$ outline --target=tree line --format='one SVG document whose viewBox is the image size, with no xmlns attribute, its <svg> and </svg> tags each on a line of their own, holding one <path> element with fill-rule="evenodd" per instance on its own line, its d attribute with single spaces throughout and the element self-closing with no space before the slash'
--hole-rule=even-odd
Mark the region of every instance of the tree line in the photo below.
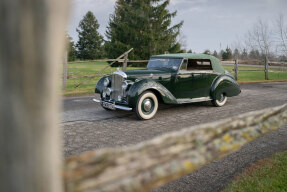
<svg viewBox="0 0 287 192">
<path fill-rule="evenodd" d="M 236 58 L 244 60 L 250 59 L 253 60 L 261 60 L 266 58 L 267 56 L 269 60 L 279 61 L 283 61 L 287 62 L 287 24 L 284 18 L 283 14 L 279 14 L 272 22 L 258 18 L 251 28 L 242 36 L 232 43 L 232 48 L 228 47 L 224 50 L 222 50 L 218 54 L 216 50 L 212 53 L 208 49 L 204 53 L 212 55 L 224 60 L 236 59 Z"/>
<path fill-rule="evenodd" d="M 171 23 L 177 12 L 171 12 L 166 8 L 169 4 L 170 0 L 140 0 L 136 1 L 130 0 L 117 0 L 115 6 L 114 14 L 110 15 L 108 26 L 105 33 L 106 41 L 98 31 L 99 27 L 97 19 L 91 11 L 87 12 L 86 14 L 80 22 L 77 29 L 78 35 L 78 42 L 74 43 L 71 37 L 67 34 L 68 44 L 68 60 L 73 61 L 77 59 L 86 60 L 90 60 L 104 58 L 116 58 L 124 52 L 134 47 L 136 48 L 129 56 L 130 59 L 147 59 L 152 55 L 166 53 L 164 52 L 174 53 L 181 52 L 181 45 L 178 39 L 183 22 L 173 25 Z"/>
<path fill-rule="evenodd" d="M 211 55 L 218 58 L 218 59 L 225 60 L 241 59 L 242 60 L 260 60 L 265 59 L 265 54 L 263 54 L 257 49 L 251 49 L 249 52 L 248 49 L 243 48 L 242 50 L 237 49 L 239 48 L 234 48 L 234 50 L 227 46 L 228 47 L 224 50 L 222 50 L 218 53 L 215 49 L 212 53 L 209 49 L 207 49 L 202 53 L 206 54 Z M 269 55 L 269 57 L 274 59 L 275 60 L 277 59 L 286 60 L 284 56 L 281 55 L 278 57 L 274 55 Z"/>
<path fill-rule="evenodd" d="M 115 58 L 131 48 L 136 48 L 129 56 L 130 59 L 147 59 L 152 55 L 167 53 L 172 53 L 185 52 L 192 53 L 192 50 L 185 51 L 185 42 L 184 37 L 180 31 L 183 25 L 183 21 L 174 25 L 171 24 L 177 12 L 171 12 L 166 8 L 169 4 L 169 0 L 116 0 L 114 13 L 110 15 L 109 22 L 105 34 L 106 39 L 98 32 L 99 26 L 97 19 L 92 12 L 88 11 L 79 24 L 77 29 L 78 35 L 78 41 L 75 43 L 67 34 L 68 46 L 68 60 L 73 61 L 78 59 L 83 60 L 89 60 L 105 58 Z M 259 18 L 254 24 L 252 28 L 248 30 L 245 34 L 223 50 L 215 50 L 212 52 L 207 48 L 203 53 L 211 55 L 223 60 L 241 59 L 244 60 L 259 60 L 263 59 L 267 56 L 270 60 L 287 61 L 287 25 L 281 13 L 271 24 L 267 21 Z"/>
</svg>

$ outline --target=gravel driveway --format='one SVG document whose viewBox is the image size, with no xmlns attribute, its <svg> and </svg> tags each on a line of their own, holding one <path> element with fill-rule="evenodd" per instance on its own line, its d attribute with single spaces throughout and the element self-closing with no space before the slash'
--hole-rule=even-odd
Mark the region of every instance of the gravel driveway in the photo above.
<svg viewBox="0 0 287 192">
<path fill-rule="evenodd" d="M 242 92 L 239 96 L 229 99 L 226 105 L 220 108 L 213 107 L 210 102 L 182 105 L 162 105 L 155 118 L 148 121 L 139 121 L 132 112 L 114 111 L 106 111 L 97 104 L 92 102 L 92 97 L 79 97 L 67 98 L 63 100 L 63 111 L 61 115 L 62 120 L 61 124 L 64 136 L 64 152 L 66 157 L 78 154 L 85 151 L 108 147 L 118 147 L 135 144 L 144 141 L 171 131 L 179 130 L 194 125 L 215 121 L 248 112 L 275 106 L 287 103 L 287 83 L 265 83 L 261 84 L 246 84 L 241 86 Z M 247 166 L 251 163 L 263 158 L 268 157 L 277 152 L 287 150 L 287 125 L 278 130 L 256 140 L 246 145 L 237 152 L 230 155 L 222 159 L 209 164 L 187 176 L 172 182 L 154 191 L 220 191 L 227 185 L 234 176 L 242 171 Z"/>
</svg>

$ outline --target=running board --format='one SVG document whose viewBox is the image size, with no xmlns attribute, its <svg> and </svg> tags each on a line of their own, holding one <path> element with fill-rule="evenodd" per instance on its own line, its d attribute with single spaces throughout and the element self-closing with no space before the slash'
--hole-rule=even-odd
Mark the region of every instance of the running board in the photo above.
<svg viewBox="0 0 287 192">
<path fill-rule="evenodd" d="M 201 102 L 206 101 L 210 101 L 213 99 L 209 97 L 200 97 L 202 98 L 187 99 L 179 99 L 175 100 L 177 101 L 177 103 L 181 104 L 190 103 Z"/>
</svg>

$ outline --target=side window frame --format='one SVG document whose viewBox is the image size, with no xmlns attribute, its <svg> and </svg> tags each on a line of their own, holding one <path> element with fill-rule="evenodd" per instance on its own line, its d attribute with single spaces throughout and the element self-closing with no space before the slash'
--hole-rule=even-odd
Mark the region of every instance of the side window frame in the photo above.
<svg viewBox="0 0 287 192">
<path fill-rule="evenodd" d="M 212 63 L 210 59 L 189 59 L 188 61 L 187 67 L 186 71 L 190 72 L 201 71 L 211 72 L 215 71 L 213 69 Z M 197 68 L 199 66 L 201 65 L 197 63 L 200 62 L 209 62 L 210 66 L 209 64 L 210 69 L 196 69 L 188 70 L 188 68 L 189 60 L 194 60 L 192 61 L 196 62 L 196 66 L 193 66 Z"/>
<path fill-rule="evenodd" d="M 184 73 L 189 72 L 187 71 L 188 59 L 183 59 L 179 69 L 178 72 L 181 73 L 179 72 Z"/>
</svg>

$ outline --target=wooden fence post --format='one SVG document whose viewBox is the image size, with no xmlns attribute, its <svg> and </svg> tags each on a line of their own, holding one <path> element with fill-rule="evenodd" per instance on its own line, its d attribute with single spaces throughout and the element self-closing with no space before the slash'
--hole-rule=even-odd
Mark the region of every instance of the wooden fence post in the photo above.
<svg viewBox="0 0 287 192">
<path fill-rule="evenodd" d="M 67 69 L 68 55 L 68 51 L 65 51 L 63 63 L 63 78 L 62 89 L 65 90 L 66 89 L 67 75 Z"/>
<path fill-rule="evenodd" d="M 269 80 L 268 74 L 268 70 L 269 68 L 268 64 L 269 60 L 268 62 L 268 58 L 266 55 L 265 60 L 265 80 Z"/>
<path fill-rule="evenodd" d="M 82 85 L 88 82 L 94 78 L 99 75 L 107 69 L 107 68 L 112 66 L 115 62 L 119 62 L 120 59 L 131 52 L 133 49 L 132 47 L 131 49 L 126 52 L 120 56 L 111 63 L 109 64 L 98 72 L 97 74 L 92 76 L 88 79 L 75 86 L 74 88 L 77 88 Z"/>
<path fill-rule="evenodd" d="M 59 102 L 57 85 L 59 76 L 58 70 L 63 62 L 65 36 L 65 32 L 69 5 L 67 0 L 63 0 L 59 1 L 55 0 L 0 0 L 0 88 L 1 92 L 0 97 L 0 192 L 60 192 L 64 189 L 61 174 L 62 164 L 60 135 L 61 131 L 58 126 L 58 114 Z"/>
<path fill-rule="evenodd" d="M 126 71 L 127 68 L 128 56 L 129 53 L 128 53 L 124 56 L 124 60 L 122 70 L 125 71 Z"/>
<path fill-rule="evenodd" d="M 235 78 L 237 82 L 238 78 L 238 59 L 236 59 L 235 62 L 235 69 L 234 67 L 235 74 Z"/>
</svg>

